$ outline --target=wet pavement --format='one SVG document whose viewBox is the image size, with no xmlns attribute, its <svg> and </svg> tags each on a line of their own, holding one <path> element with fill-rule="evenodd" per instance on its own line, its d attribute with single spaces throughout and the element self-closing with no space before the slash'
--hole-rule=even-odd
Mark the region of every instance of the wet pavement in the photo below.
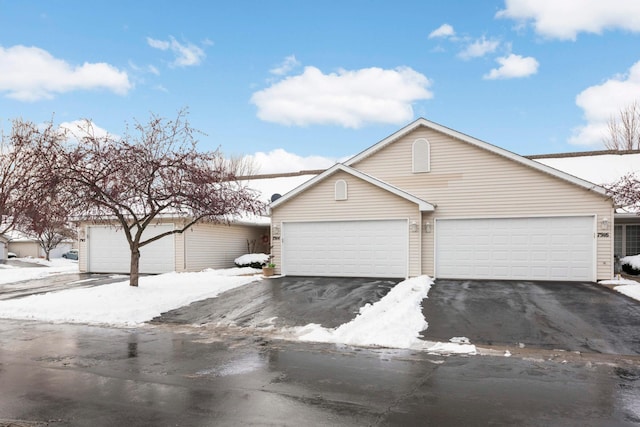
<svg viewBox="0 0 640 427">
<path fill-rule="evenodd" d="M 446 341 L 453 336 L 465 336 L 475 345 L 509 345 L 517 348 L 522 346 L 546 349 L 560 349 L 572 351 L 636 355 L 640 354 L 640 303 L 616 292 L 593 283 L 437 280 L 423 304 L 423 312 L 430 325 L 422 334 L 427 340 Z"/>
<path fill-rule="evenodd" d="M 83 288 L 109 284 L 128 280 L 128 276 L 123 275 L 111 274 L 81 273 L 72 273 L 68 274 L 56 274 L 40 279 L 27 280 L 23 281 L 4 284 L 0 284 L 0 300 L 18 298 L 26 296 L 75 288 Z"/>
<path fill-rule="evenodd" d="M 216 426 L 220 425 L 351 426 L 494 425 L 630 426 L 640 424 L 640 366 L 637 359 L 606 358 L 590 359 L 587 355 L 559 354 L 543 351 L 523 357 L 478 356 L 446 357 L 410 351 L 356 348 L 275 341 L 251 335 L 240 335 L 211 327 L 151 326 L 135 329 L 115 329 L 77 325 L 58 325 L 0 320 L 0 427 L 15 422 L 25 426 Z"/>
<path fill-rule="evenodd" d="M 315 278 L 289 276 L 263 280 L 226 292 L 216 298 L 197 302 L 166 313 L 152 321 L 156 323 L 191 324 L 222 324 L 246 327 L 258 327 L 272 324 L 279 327 L 303 326 L 311 323 L 316 323 L 328 328 L 336 327 L 353 319 L 358 313 L 360 308 L 368 303 L 375 303 L 387 294 L 392 287 L 399 283 L 399 279 L 348 278 Z"/>
<path fill-rule="evenodd" d="M 282 277 L 260 281 L 164 314 L 145 327 L 130 329 L 0 320 L 0 426 L 215 426 L 219 425 L 346 426 L 498 425 L 625 426 L 640 425 L 640 355 L 637 328 L 640 323 L 640 303 L 590 283 L 566 283 L 466 281 L 436 281 L 423 305 L 429 328 L 424 333 L 426 339 L 445 341 L 454 336 L 466 336 L 479 347 L 480 355 L 448 357 L 407 350 L 370 349 L 336 345 L 292 342 L 277 340 L 279 327 L 318 323 L 331 328 L 353 319 L 362 305 L 378 301 L 398 282 L 393 280 Z M 86 277 L 61 275 L 42 281 L 23 282 L 12 289 L 0 289 L 0 295 L 16 297 L 16 292 L 39 292 L 76 286 L 93 286 L 123 280 L 122 276 L 95 275 Z"/>
</svg>

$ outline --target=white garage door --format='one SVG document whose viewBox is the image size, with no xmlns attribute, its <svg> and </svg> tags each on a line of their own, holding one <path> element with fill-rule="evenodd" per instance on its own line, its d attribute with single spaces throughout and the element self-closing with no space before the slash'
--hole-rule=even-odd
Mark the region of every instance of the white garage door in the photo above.
<svg viewBox="0 0 640 427">
<path fill-rule="evenodd" d="M 408 228 L 406 220 L 380 220 L 378 221 L 342 221 L 330 222 L 284 223 L 282 233 L 283 259 L 283 273 L 289 275 L 349 277 L 407 277 L 408 259 Z"/>
<path fill-rule="evenodd" d="M 436 220 L 436 276 L 440 278 L 505 279 L 580 281 L 594 281 L 594 217 L 548 217 L 543 218 L 487 219 Z"/>
<path fill-rule="evenodd" d="M 103 226 L 90 226 L 87 233 L 88 245 L 88 272 L 115 273 L 130 273 L 130 250 L 124 233 L 118 228 Z M 173 236 L 167 236 L 141 248 L 140 273 L 152 274 L 169 272 L 175 270 L 174 241 Z M 174 229 L 173 225 L 148 226 L 143 235 L 143 240 Z"/>
</svg>

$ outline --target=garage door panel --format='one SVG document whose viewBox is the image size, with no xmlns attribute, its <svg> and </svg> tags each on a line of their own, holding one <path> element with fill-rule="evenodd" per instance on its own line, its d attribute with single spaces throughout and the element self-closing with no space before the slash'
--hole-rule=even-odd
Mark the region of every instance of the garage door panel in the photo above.
<svg viewBox="0 0 640 427">
<path fill-rule="evenodd" d="M 437 220 L 436 225 L 436 273 L 439 278 L 502 279 L 561 280 L 593 280 L 594 265 L 594 217 L 558 217 L 536 218 L 450 220 Z"/>
<path fill-rule="evenodd" d="M 382 220 L 378 221 L 341 221 L 331 222 L 283 223 L 282 249 L 283 253 L 283 273 L 291 275 L 354 276 L 390 277 L 406 277 L 407 271 L 408 237 L 407 220 Z"/>
<path fill-rule="evenodd" d="M 89 226 L 88 231 L 88 271 L 92 272 L 113 273 L 130 273 L 130 249 L 123 231 L 119 228 L 107 226 Z M 175 261 L 174 254 L 174 240 L 170 237 L 165 237 L 141 248 L 141 254 L 139 268 L 140 273 L 147 274 L 153 274 L 169 272 L 174 270 Z M 143 240 L 174 229 L 172 225 L 149 226 L 143 235 Z"/>
</svg>

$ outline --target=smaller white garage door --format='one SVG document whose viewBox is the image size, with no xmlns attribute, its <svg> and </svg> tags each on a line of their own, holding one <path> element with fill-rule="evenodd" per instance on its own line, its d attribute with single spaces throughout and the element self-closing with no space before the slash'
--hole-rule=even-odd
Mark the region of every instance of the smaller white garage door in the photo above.
<svg viewBox="0 0 640 427">
<path fill-rule="evenodd" d="M 557 217 L 535 218 L 436 220 L 436 276 L 440 278 L 500 279 L 579 281 L 594 281 L 594 218 L 590 216 L 584 217 Z"/>
<path fill-rule="evenodd" d="M 408 229 L 407 220 L 379 220 L 375 221 L 340 221 L 330 222 L 284 223 L 282 233 L 283 273 L 289 275 L 347 277 L 406 277 L 408 265 Z"/>
<path fill-rule="evenodd" d="M 87 266 L 89 272 L 112 273 L 130 273 L 130 249 L 124 233 L 119 228 L 104 226 L 89 226 L 87 234 L 88 243 Z M 153 274 L 170 272 L 175 270 L 175 263 L 174 240 L 173 236 L 167 236 L 141 248 L 141 254 L 139 272 L 146 274 Z M 174 229 L 174 225 L 164 224 L 166 225 L 149 226 L 143 235 L 143 240 Z"/>
</svg>

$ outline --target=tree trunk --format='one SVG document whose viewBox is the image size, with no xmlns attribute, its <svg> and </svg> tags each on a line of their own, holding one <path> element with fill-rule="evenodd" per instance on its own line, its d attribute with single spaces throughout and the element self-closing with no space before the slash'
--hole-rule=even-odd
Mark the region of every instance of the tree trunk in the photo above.
<svg viewBox="0 0 640 427">
<path fill-rule="evenodd" d="M 46 261 L 50 261 L 50 250 L 45 250 L 45 255 Z"/>
<path fill-rule="evenodd" d="M 140 251 L 137 247 L 131 251 L 130 279 L 130 286 L 138 287 L 139 271 Z"/>
</svg>

